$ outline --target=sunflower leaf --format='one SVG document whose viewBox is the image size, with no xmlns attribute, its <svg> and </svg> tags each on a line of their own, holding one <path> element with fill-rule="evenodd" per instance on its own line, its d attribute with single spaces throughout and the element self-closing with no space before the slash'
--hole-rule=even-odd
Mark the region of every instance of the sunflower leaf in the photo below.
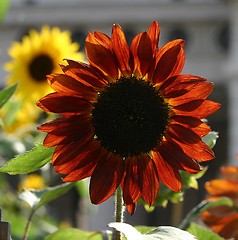
<svg viewBox="0 0 238 240">
<path fill-rule="evenodd" d="M 3 90 L 0 91 L 0 107 L 1 109 L 4 105 L 10 98 L 15 92 L 17 87 L 17 84 L 14 84 L 14 85 L 3 89 Z M 1 3 L 0 5 L 1 7 Z"/>
<path fill-rule="evenodd" d="M 210 132 L 205 136 L 201 139 L 211 148 L 213 148 L 215 145 L 218 138 L 219 137 L 217 132 L 212 131 Z"/>
<path fill-rule="evenodd" d="M 135 240 L 133 239 L 140 240 L 169 240 L 173 239 L 182 240 L 195 240 L 196 238 L 191 234 L 183 230 L 174 227 L 166 226 L 160 226 L 145 234 L 141 234 L 137 229 L 132 226 L 128 224 L 124 223 L 123 223 L 114 222 L 109 224 L 109 227 L 115 228 L 118 231 L 122 232 L 125 236 L 127 240 Z"/>
<path fill-rule="evenodd" d="M 79 229 L 73 228 L 63 228 L 65 229 L 60 229 L 44 238 L 44 240 L 63 240 L 67 239 L 74 240 L 103 240 L 102 235 L 100 232 L 94 232 L 84 231 Z"/>
<path fill-rule="evenodd" d="M 205 200 L 200 203 L 189 212 L 186 216 L 181 223 L 179 227 L 182 229 L 186 229 L 188 227 L 192 220 L 199 216 L 202 213 L 210 208 L 218 206 L 232 206 L 233 204 L 232 200 L 230 198 L 226 197 L 221 197 L 221 198 L 214 200 Z"/>
<path fill-rule="evenodd" d="M 54 187 L 50 187 L 40 190 L 25 190 L 19 195 L 20 199 L 28 203 L 31 208 L 35 211 L 41 207 L 42 206 L 54 200 L 64 194 L 71 189 L 74 185 L 74 183 L 64 183 Z"/>
<path fill-rule="evenodd" d="M 0 22 L 2 22 L 4 18 L 9 5 L 9 0 L 1 0 L 0 3 Z"/>
<path fill-rule="evenodd" d="M 47 148 L 40 144 L 36 144 L 36 146 L 31 150 L 21 155 L 19 155 L 12 159 L 8 161 L 5 165 L 0 168 L 0 172 L 7 173 L 11 175 L 21 174 L 25 174 L 39 170 L 42 167 L 46 164 L 51 160 L 54 149 L 52 148 Z"/>
<path fill-rule="evenodd" d="M 196 236 L 197 240 L 205 240 L 203 239 L 210 240 L 220 240 L 224 239 L 222 238 L 210 230 L 208 229 L 206 229 L 194 223 L 191 223 L 188 229 L 186 230 L 189 232 L 195 236 Z"/>
</svg>

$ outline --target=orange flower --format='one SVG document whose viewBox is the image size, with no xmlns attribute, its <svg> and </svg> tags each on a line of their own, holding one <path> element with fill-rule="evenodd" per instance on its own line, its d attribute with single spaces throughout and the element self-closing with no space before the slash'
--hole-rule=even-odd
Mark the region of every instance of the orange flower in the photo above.
<svg viewBox="0 0 238 240">
<path fill-rule="evenodd" d="M 198 161 L 207 161 L 214 158 L 214 153 L 200 138 L 206 135 L 211 129 L 201 120 L 219 109 L 220 104 L 206 99 L 213 89 L 213 84 L 200 77 L 187 74 L 181 74 L 185 61 L 184 44 L 183 40 L 175 40 L 168 43 L 159 50 L 158 46 L 160 29 L 158 22 L 153 22 L 147 32 L 143 32 L 135 36 L 130 46 L 128 46 L 124 32 L 119 25 L 114 25 L 112 29 L 112 37 L 100 32 L 89 33 L 86 39 L 86 52 L 89 64 L 80 63 L 68 59 L 68 66 L 62 66 L 63 74 L 52 75 L 47 78 L 55 92 L 43 97 L 37 105 L 46 111 L 61 114 L 60 118 L 40 126 L 38 130 L 48 133 L 44 141 L 44 145 L 49 147 L 56 146 L 52 161 L 56 172 L 65 175 L 64 181 L 76 181 L 90 177 L 90 195 L 92 203 L 98 204 L 111 197 L 120 184 L 123 190 L 123 198 L 128 210 L 132 214 L 135 208 L 135 204 L 141 196 L 149 205 L 153 204 L 159 190 L 159 181 L 174 191 L 181 191 L 181 178 L 179 170 L 183 170 L 189 173 L 195 173 L 201 170 Z"/>
<path fill-rule="evenodd" d="M 233 207 L 223 206 L 215 207 L 210 209 L 202 214 L 201 217 L 205 224 L 211 228 L 215 232 L 226 239 L 235 238 L 233 239 L 238 239 L 238 214 L 237 210 L 238 204 L 238 167 L 232 166 L 227 166 L 225 167 L 221 167 L 221 173 L 224 179 L 215 179 L 210 181 L 205 184 L 205 187 L 208 193 L 212 195 L 207 198 L 210 199 L 216 199 L 222 197 L 229 197 L 233 202 Z"/>
</svg>

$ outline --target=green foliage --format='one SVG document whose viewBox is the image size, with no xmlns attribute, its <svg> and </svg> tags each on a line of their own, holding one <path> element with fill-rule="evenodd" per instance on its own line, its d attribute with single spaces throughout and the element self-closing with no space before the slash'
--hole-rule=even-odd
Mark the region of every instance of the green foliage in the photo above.
<svg viewBox="0 0 238 240">
<path fill-rule="evenodd" d="M 195 236 L 196 236 L 197 240 L 223 240 L 223 238 L 222 238 L 210 230 L 209 230 L 198 225 L 194 223 L 191 223 L 191 224 L 187 230 L 189 232 Z"/>
<path fill-rule="evenodd" d="M 74 240 L 103 240 L 102 235 L 100 232 L 93 232 L 85 231 L 73 228 L 62 228 L 64 229 L 60 229 L 44 238 L 44 240 L 63 240 L 67 239 Z"/>
<path fill-rule="evenodd" d="M 0 91 L 0 108 L 1 108 L 7 103 L 11 96 L 15 93 L 17 86 L 17 84 L 14 84 L 16 85 L 11 86 Z M 1 0 L 0 5 L 0 10 L 1 8 L 1 3 L 2 5 L 5 0 Z M 0 13 L 1 14 L 1 11 Z M 1 18 L 1 15 L 0 16 Z"/>
<path fill-rule="evenodd" d="M 201 139 L 211 148 L 213 148 L 215 145 L 218 138 L 218 133 L 213 131 L 210 132 L 205 136 Z"/>
<path fill-rule="evenodd" d="M 40 144 L 37 144 L 35 148 L 34 148 L 30 151 L 26 152 L 25 154 L 19 155 L 7 162 L 4 166 L 0 168 L 0 172 L 7 173 L 11 175 L 21 174 L 25 174 L 39 170 L 41 168 L 51 160 L 54 149 L 52 148 L 47 148 Z"/>
<path fill-rule="evenodd" d="M 226 197 L 224 197 L 214 200 L 205 200 L 200 203 L 189 212 L 186 217 L 185 217 L 180 225 L 181 230 L 182 229 L 186 229 L 188 227 L 192 220 L 199 216 L 202 213 L 210 208 L 220 206 L 233 206 L 233 203 L 231 199 Z"/>
<path fill-rule="evenodd" d="M 0 3 L 0 24 L 2 22 L 5 16 L 7 10 L 9 6 L 9 0 L 1 0 Z"/>
<path fill-rule="evenodd" d="M 66 183 L 53 187 L 49 187 L 42 190 L 25 190 L 21 193 L 19 197 L 24 201 L 28 203 L 34 210 L 35 211 L 41 207 L 42 206 L 54 200 L 64 194 L 71 189 L 74 185 L 74 183 Z"/>
<path fill-rule="evenodd" d="M 125 236 L 127 240 L 169 240 L 173 239 L 180 240 L 195 240 L 196 238 L 191 234 L 186 231 L 173 227 L 167 226 L 162 226 L 155 228 L 151 231 L 145 234 L 140 233 L 137 229 L 130 225 L 125 223 L 121 223 L 115 222 L 109 224 L 109 227 L 115 228 L 118 231 L 122 232 Z"/>
</svg>

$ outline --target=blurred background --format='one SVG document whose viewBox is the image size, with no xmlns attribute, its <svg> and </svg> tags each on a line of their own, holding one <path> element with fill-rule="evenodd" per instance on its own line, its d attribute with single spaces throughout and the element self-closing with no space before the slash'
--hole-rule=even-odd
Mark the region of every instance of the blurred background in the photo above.
<svg viewBox="0 0 238 240">
<path fill-rule="evenodd" d="M 7 52 L 13 41 L 21 41 L 23 35 L 33 28 L 39 30 L 43 25 L 56 26 L 63 30 L 71 31 L 73 41 L 80 43 L 80 50 L 84 52 L 84 41 L 89 31 L 101 31 L 110 35 L 112 24 L 119 23 L 125 31 L 128 41 L 132 39 L 134 35 L 142 31 L 146 31 L 152 21 L 157 20 L 161 27 L 160 46 L 173 39 L 180 38 L 185 39 L 186 64 L 183 72 L 201 76 L 207 78 L 216 84 L 210 99 L 222 103 L 222 108 L 207 120 L 213 131 L 219 132 L 219 138 L 215 147 L 216 159 L 208 163 L 209 169 L 203 178 L 199 180 L 200 191 L 190 190 L 185 193 L 185 201 L 174 206 L 169 204 L 167 209 L 160 208 L 148 214 L 139 206 L 134 216 L 126 216 L 127 223 L 150 225 L 177 225 L 182 218 L 187 212 L 204 198 L 205 192 L 202 187 L 206 181 L 217 176 L 221 165 L 232 164 L 237 165 L 236 155 L 238 151 L 238 127 L 236 119 L 238 119 L 238 10 L 238 0 L 119 0 L 11 0 L 9 8 L 4 20 L 0 27 L 0 67 L 10 59 Z M 67 196 L 54 202 L 52 212 L 60 219 L 67 217 L 75 226 L 90 230 L 104 229 L 107 223 L 113 221 L 113 199 L 109 200 L 99 206 L 94 206 L 88 203 L 87 207 L 72 190 Z M 0 86 L 4 87 L 7 73 L 1 67 L 0 72 Z"/>
</svg>

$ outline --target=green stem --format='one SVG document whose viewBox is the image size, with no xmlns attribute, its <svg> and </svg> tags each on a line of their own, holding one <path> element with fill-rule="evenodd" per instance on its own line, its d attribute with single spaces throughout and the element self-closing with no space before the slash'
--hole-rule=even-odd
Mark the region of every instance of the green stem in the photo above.
<svg viewBox="0 0 238 240">
<path fill-rule="evenodd" d="M 122 190 L 120 186 L 119 186 L 116 192 L 115 199 L 115 218 L 116 222 L 123 222 L 124 215 L 124 211 L 125 209 L 123 205 L 123 203 Z M 115 230 L 113 234 L 112 240 L 122 240 L 122 236 L 121 232 Z"/>
<path fill-rule="evenodd" d="M 27 223 L 25 227 L 24 235 L 23 236 L 22 240 L 27 240 L 28 236 L 28 235 L 32 221 L 32 220 L 34 213 L 34 209 L 32 209 L 28 218 Z"/>
</svg>

